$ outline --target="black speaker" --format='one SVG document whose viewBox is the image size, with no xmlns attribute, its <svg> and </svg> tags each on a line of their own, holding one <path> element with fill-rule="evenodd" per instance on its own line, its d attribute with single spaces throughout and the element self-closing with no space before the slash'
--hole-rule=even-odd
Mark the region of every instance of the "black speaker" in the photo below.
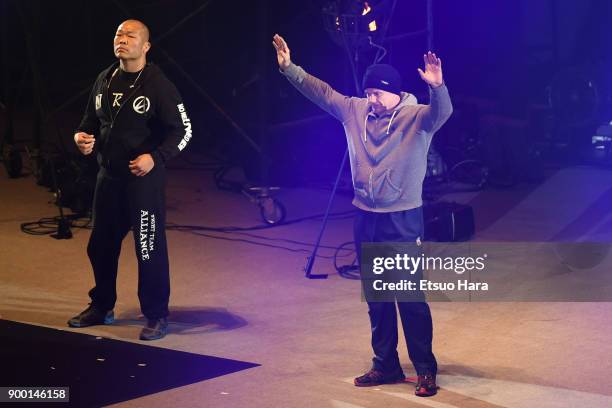
<svg viewBox="0 0 612 408">
<path fill-rule="evenodd" d="M 423 206 L 424 215 L 425 233 L 425 241 L 449 242 L 466 241 L 473 237 L 475 231 L 474 214 L 473 210 L 471 206 L 459 204 L 454 202 L 439 202 Z"/>
</svg>

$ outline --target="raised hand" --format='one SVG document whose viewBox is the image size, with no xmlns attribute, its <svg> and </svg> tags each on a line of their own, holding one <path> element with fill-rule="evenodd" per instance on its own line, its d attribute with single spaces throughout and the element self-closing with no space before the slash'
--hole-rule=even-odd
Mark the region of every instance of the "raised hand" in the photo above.
<svg viewBox="0 0 612 408">
<path fill-rule="evenodd" d="M 428 50 L 428 54 L 424 54 L 424 58 L 425 72 L 418 67 L 418 71 L 422 79 L 429 85 L 434 88 L 439 86 L 443 84 L 442 65 L 442 61 L 435 54 Z"/>
<path fill-rule="evenodd" d="M 291 62 L 290 55 L 290 51 L 284 39 L 279 35 L 275 34 L 273 38 L 273 42 L 272 43 L 277 53 L 277 58 L 279 66 L 282 70 L 286 69 L 290 66 Z"/>
</svg>

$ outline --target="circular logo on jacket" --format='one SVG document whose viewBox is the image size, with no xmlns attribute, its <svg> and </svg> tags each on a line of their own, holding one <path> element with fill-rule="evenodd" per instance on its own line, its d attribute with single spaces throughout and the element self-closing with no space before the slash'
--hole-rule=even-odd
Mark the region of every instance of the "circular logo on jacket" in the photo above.
<svg viewBox="0 0 612 408">
<path fill-rule="evenodd" d="M 149 110 L 150 106 L 150 101 L 147 97 L 143 96 L 140 96 L 135 99 L 133 103 L 133 107 L 134 111 L 140 114 L 144 114 L 145 113 Z"/>
</svg>

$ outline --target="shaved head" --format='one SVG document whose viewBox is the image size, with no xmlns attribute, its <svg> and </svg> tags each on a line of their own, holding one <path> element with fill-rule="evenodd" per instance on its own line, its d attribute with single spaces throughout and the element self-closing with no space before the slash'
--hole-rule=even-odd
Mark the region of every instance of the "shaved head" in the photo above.
<svg viewBox="0 0 612 408">
<path fill-rule="evenodd" d="M 127 23 L 135 28 L 140 28 L 138 29 L 142 30 L 142 34 L 144 41 L 149 41 L 150 37 L 150 33 L 149 29 L 146 24 L 139 20 L 133 19 L 128 19 L 121 23 L 120 27 Z"/>
</svg>

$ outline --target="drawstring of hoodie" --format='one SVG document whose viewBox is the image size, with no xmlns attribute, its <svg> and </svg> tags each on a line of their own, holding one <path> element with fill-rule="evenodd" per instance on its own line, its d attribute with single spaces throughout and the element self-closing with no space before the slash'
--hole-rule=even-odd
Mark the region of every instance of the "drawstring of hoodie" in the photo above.
<svg viewBox="0 0 612 408">
<path fill-rule="evenodd" d="M 398 111 L 399 110 L 395 110 L 392 115 L 391 117 L 386 131 L 386 135 L 389 135 L 391 125 Z M 368 113 L 365 118 L 364 123 L 364 143 L 367 143 L 367 122 L 369 114 L 370 113 Z"/>
<path fill-rule="evenodd" d="M 389 134 L 391 125 L 394 118 L 398 111 L 396 109 L 393 113 L 389 122 L 389 124 L 387 128 L 386 132 L 387 136 Z"/>
</svg>

